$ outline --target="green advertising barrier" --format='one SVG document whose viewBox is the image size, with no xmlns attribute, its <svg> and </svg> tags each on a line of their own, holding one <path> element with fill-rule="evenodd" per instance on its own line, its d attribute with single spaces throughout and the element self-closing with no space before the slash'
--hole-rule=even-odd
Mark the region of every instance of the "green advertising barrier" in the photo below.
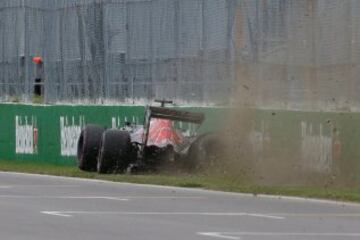
<svg viewBox="0 0 360 240">
<path fill-rule="evenodd" d="M 360 183 L 360 129 L 359 125 L 360 121 L 360 113 L 314 112 L 286 111 L 256 110 L 255 116 L 254 127 L 250 136 L 251 146 L 256 150 L 254 161 L 267 161 L 274 166 L 279 161 L 287 162 L 292 165 L 293 169 L 297 169 L 301 173 L 314 173 L 320 176 L 327 176 L 332 175 L 334 181 L 339 182 L 345 182 L 350 185 Z M 270 166 L 269 170 L 274 170 Z"/>
<path fill-rule="evenodd" d="M 250 128 L 246 137 L 254 153 L 253 161 L 262 162 L 284 160 L 288 161 L 306 170 L 322 174 L 336 171 L 345 173 L 351 181 L 360 182 L 360 130 L 358 126 L 360 119 L 360 113 L 334 113 L 283 111 L 255 110 L 250 124 L 244 125 Z M 0 104 L 0 159 L 23 161 L 48 162 L 63 165 L 75 165 L 77 139 L 82 128 L 88 123 L 94 123 L 109 127 L 121 127 L 127 121 L 141 124 L 143 120 L 144 106 L 48 106 L 13 104 Z M 187 110 L 205 112 L 206 120 L 199 130 L 201 132 L 213 131 L 229 123 L 228 109 L 222 108 L 187 108 Z M 243 119 L 236 119 L 238 128 L 244 127 L 242 123 Z M 194 129 L 194 126 L 182 125 L 183 129 Z M 238 129 L 234 129 L 235 134 Z"/>
<path fill-rule="evenodd" d="M 88 123 L 99 124 L 107 128 L 114 127 L 123 127 L 125 122 L 130 122 L 138 124 L 142 124 L 145 107 L 141 106 L 48 106 L 32 105 L 10 104 L 0 104 L 0 159 L 48 162 L 63 165 L 74 165 L 75 161 L 77 140 L 80 134 L 81 129 Z M 213 130 L 217 124 L 218 113 L 226 110 L 207 108 L 185 108 L 191 111 L 200 111 L 205 113 L 207 119 L 200 129 L 203 132 Z M 187 124 L 179 126 L 185 130 L 190 129 L 195 129 L 195 126 Z"/>
</svg>

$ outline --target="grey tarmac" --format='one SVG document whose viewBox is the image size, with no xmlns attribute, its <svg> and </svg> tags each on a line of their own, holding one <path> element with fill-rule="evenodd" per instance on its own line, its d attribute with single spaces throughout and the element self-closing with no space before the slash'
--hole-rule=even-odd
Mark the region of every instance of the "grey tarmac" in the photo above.
<svg viewBox="0 0 360 240">
<path fill-rule="evenodd" d="M 49 176 L 0 172 L 0 225 L 1 239 L 30 240 L 61 240 L 65 239 L 84 240 L 111 240 L 118 239 L 141 240 L 217 240 L 225 239 L 242 240 L 328 240 L 360 240 L 360 205 L 347 203 L 276 196 L 266 196 L 220 192 L 195 189 L 141 185 Z"/>
</svg>

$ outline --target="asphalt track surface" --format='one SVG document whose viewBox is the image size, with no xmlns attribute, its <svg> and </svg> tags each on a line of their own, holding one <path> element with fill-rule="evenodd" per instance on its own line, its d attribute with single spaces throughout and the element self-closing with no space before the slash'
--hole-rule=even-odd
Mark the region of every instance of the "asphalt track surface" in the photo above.
<svg viewBox="0 0 360 240">
<path fill-rule="evenodd" d="M 83 240 L 112 240 L 116 239 L 137 240 L 219 240 L 223 239 L 244 240 L 316 240 L 351 240 L 360 239 L 360 205 L 294 198 L 257 196 L 190 189 L 138 185 L 34 175 L 7 173 L 0 173 L 0 239 L 23 240 L 62 240 L 66 239 Z"/>
</svg>

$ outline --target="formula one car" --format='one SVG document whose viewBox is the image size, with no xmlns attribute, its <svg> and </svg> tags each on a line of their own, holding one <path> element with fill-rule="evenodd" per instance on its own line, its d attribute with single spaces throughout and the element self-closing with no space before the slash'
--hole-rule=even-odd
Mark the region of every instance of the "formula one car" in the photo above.
<svg viewBox="0 0 360 240">
<path fill-rule="evenodd" d="M 122 129 L 106 129 L 98 125 L 88 124 L 82 131 L 78 143 L 77 159 L 79 169 L 86 171 L 96 171 L 99 173 L 116 173 L 131 172 L 149 170 L 155 170 L 165 162 L 174 162 L 178 166 L 184 166 L 190 170 L 194 170 L 202 167 L 208 163 L 215 152 L 216 146 L 219 143 L 214 134 L 194 134 L 184 133 L 175 127 L 177 122 L 185 122 L 194 124 L 200 126 L 205 119 L 204 114 L 179 110 L 165 107 L 165 103 L 173 103 L 170 101 L 156 100 L 161 103 L 161 107 L 148 106 L 145 112 L 145 116 L 143 125 L 137 126 L 128 122 Z"/>
</svg>

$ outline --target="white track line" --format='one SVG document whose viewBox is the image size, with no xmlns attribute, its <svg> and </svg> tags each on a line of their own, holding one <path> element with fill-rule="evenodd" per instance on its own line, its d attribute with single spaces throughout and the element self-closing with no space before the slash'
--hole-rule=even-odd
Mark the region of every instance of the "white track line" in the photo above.
<svg viewBox="0 0 360 240">
<path fill-rule="evenodd" d="M 65 217 L 74 217 L 71 215 L 67 214 L 63 214 L 59 212 L 53 211 L 44 211 L 40 213 L 42 213 L 48 215 L 56 216 Z"/>
<path fill-rule="evenodd" d="M 133 199 L 166 199 L 164 200 L 168 199 L 172 200 L 177 199 L 183 199 L 196 200 L 200 200 L 209 199 L 205 197 L 186 196 L 182 197 L 183 196 L 124 196 L 124 198 Z"/>
<path fill-rule="evenodd" d="M 333 218 L 342 217 L 349 218 L 347 217 L 360 218 L 360 213 L 269 213 L 272 214 L 285 217 L 303 217 L 307 218 L 316 217 Z"/>
<path fill-rule="evenodd" d="M 200 200 L 207 199 L 203 197 L 196 197 L 188 196 L 190 197 L 172 196 L 42 196 L 20 195 L 1 195 L 0 193 L 0 198 L 27 199 L 100 199 L 117 200 L 126 201 L 138 199 L 139 200 L 146 200 L 144 199 L 153 200 L 151 199 L 158 200 L 168 200 L 166 199 L 174 200 L 179 199 Z"/>
<path fill-rule="evenodd" d="M 42 213 L 52 215 L 56 215 L 50 213 L 63 214 L 70 215 L 74 214 L 85 215 L 145 215 L 155 215 L 162 216 L 160 215 L 177 216 L 198 216 L 221 217 L 235 217 L 248 216 L 252 217 L 265 218 L 277 220 L 282 220 L 288 217 L 307 217 L 336 218 L 340 217 L 345 218 L 360 218 L 360 213 L 329 213 L 295 214 L 273 213 L 264 214 L 256 213 L 234 212 L 236 213 L 226 212 L 128 212 L 106 211 L 42 211 Z M 66 199 L 103 199 L 123 201 L 127 201 L 129 199 L 120 199 L 108 197 L 70 197 Z M 62 199 L 61 197 L 58 199 Z"/>
<path fill-rule="evenodd" d="M 360 237 L 360 233 L 306 233 L 286 233 L 266 232 L 198 232 L 197 234 L 201 236 L 214 237 L 212 238 L 226 239 L 239 240 L 243 238 L 241 237 L 331 237 L 352 238 L 356 238 Z"/>
<path fill-rule="evenodd" d="M 28 184 L 30 185 L 12 185 L 7 187 L 14 188 L 78 188 L 82 186 L 80 185 L 63 185 L 65 184 L 58 185 L 52 184 L 54 185 L 50 184 L 38 185 L 32 185 Z"/>
<path fill-rule="evenodd" d="M 97 199 L 106 200 L 125 201 L 129 201 L 129 199 L 127 198 L 122 198 L 110 196 L 34 196 L 16 195 L 0 195 L 0 198 L 17 199 L 66 199 Z"/>
<path fill-rule="evenodd" d="M 284 217 L 253 213 L 230 213 L 222 212 L 224 213 L 218 212 L 127 212 L 105 211 L 41 211 L 42 214 L 58 216 L 64 216 L 68 217 L 76 214 L 83 215 L 123 215 L 127 216 L 131 215 L 150 216 L 196 216 L 219 217 L 235 217 L 248 216 L 262 218 L 266 218 L 276 220 L 282 220 L 286 218 Z"/>
<path fill-rule="evenodd" d="M 215 232 L 200 232 L 196 234 L 198 235 L 208 237 L 223 239 L 237 240 L 241 240 L 241 238 L 239 237 L 226 235 L 225 233 Z"/>
</svg>

